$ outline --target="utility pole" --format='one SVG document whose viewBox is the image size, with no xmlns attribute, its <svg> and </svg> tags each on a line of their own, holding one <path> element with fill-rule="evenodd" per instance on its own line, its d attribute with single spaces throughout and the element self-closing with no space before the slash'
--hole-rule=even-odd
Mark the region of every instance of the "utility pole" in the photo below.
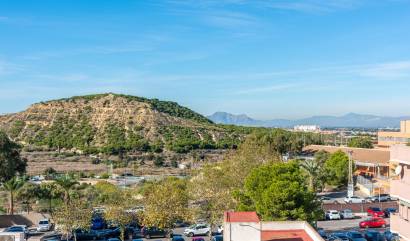
<svg viewBox="0 0 410 241">
<path fill-rule="evenodd" d="M 348 151 L 349 158 L 348 169 L 349 167 L 348 174 L 348 192 L 347 196 L 350 197 L 352 197 L 354 194 L 353 174 L 353 162 L 352 157 L 353 151 L 351 150 Z"/>
</svg>

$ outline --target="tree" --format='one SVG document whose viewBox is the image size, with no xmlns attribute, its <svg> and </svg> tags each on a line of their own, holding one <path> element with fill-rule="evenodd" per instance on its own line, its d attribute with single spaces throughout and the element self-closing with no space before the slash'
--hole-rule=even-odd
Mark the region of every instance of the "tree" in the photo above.
<svg viewBox="0 0 410 241">
<path fill-rule="evenodd" d="M 167 178 L 167 179 L 151 185 L 144 190 L 144 208 L 143 221 L 146 226 L 154 226 L 162 228 L 172 228 L 175 222 L 179 220 L 191 220 L 191 213 L 188 207 L 189 199 L 189 194 L 188 196 L 186 181 L 174 178 Z"/>
<path fill-rule="evenodd" d="M 154 165 L 157 167 L 162 167 L 164 164 L 164 160 L 162 156 L 156 156 L 154 159 Z"/>
<path fill-rule="evenodd" d="M 350 139 L 348 143 L 349 148 L 350 147 L 363 148 L 372 149 L 373 147 L 373 143 L 370 137 L 355 137 L 351 139 Z"/>
<path fill-rule="evenodd" d="M 53 218 L 56 222 L 56 223 L 60 228 L 64 235 L 66 235 L 66 240 L 68 241 L 70 237 L 69 237 L 72 233 L 74 236 L 74 240 L 77 240 L 76 234 L 75 230 L 85 230 L 89 229 L 91 223 L 92 215 L 92 210 L 87 203 L 79 199 L 75 199 L 70 202 L 64 204 L 55 211 Z"/>
<path fill-rule="evenodd" d="M 318 177 L 320 171 L 320 167 L 318 162 L 315 161 L 317 160 L 306 159 L 301 162 L 300 165 L 307 173 L 309 177 L 309 186 L 310 190 L 315 191 L 315 185 L 316 177 Z"/>
<path fill-rule="evenodd" d="M 38 196 L 41 199 L 46 199 L 48 202 L 48 209 L 49 213 L 52 213 L 53 212 L 52 207 L 52 203 L 53 199 L 55 199 L 60 198 L 64 196 L 64 190 L 58 184 L 50 182 L 45 182 L 40 184 Z"/>
<path fill-rule="evenodd" d="M 253 170 L 250 175 L 246 178 L 244 190 L 239 199 L 240 204 L 239 207 L 240 210 L 255 210 L 261 217 L 264 221 L 279 220 L 300 220 L 313 221 L 318 219 L 321 214 L 320 204 L 316 199 L 315 193 L 308 189 L 303 175 L 296 160 L 286 163 L 276 163 L 264 165 Z"/>
<path fill-rule="evenodd" d="M 67 205 L 70 201 L 70 192 L 75 185 L 80 184 L 75 179 L 67 175 L 64 176 L 59 178 L 58 177 L 55 181 L 64 191 L 64 200 Z"/>
<path fill-rule="evenodd" d="M 131 210 L 133 201 L 128 194 L 123 192 L 111 203 L 106 205 L 106 209 L 104 214 L 104 218 L 108 221 L 115 223 L 120 229 L 120 236 L 121 240 L 125 241 L 125 236 L 126 226 L 133 221 L 137 220 L 138 213 L 132 212 Z"/>
<path fill-rule="evenodd" d="M 96 197 L 95 195 L 94 201 L 98 204 L 106 204 L 114 202 L 121 195 L 121 191 L 117 186 L 106 181 L 98 181 L 94 187 L 94 188 L 96 192 Z"/>
<path fill-rule="evenodd" d="M 8 192 L 9 192 L 9 213 L 10 215 L 14 215 L 14 203 L 15 193 L 24 185 L 24 181 L 21 180 L 21 179 L 14 177 L 13 178 L 9 180 L 3 184 L 3 188 Z"/>
<path fill-rule="evenodd" d="M 26 207 L 27 213 L 29 213 L 31 206 L 32 202 L 35 201 L 38 196 L 39 192 L 39 186 L 31 183 L 26 182 L 17 192 L 17 200 L 21 201 L 22 204 Z"/>
<path fill-rule="evenodd" d="M 4 182 L 13 178 L 18 174 L 22 175 L 26 172 L 27 160 L 20 157 L 20 147 L 17 143 L 12 142 L 4 132 L 0 131 L 0 182 Z"/>
<path fill-rule="evenodd" d="M 329 159 L 327 160 L 325 164 L 325 168 L 327 175 L 327 183 L 331 185 L 337 185 L 335 186 L 345 185 L 347 184 L 348 176 L 348 164 L 349 160 L 348 156 L 342 151 L 340 150 L 330 155 Z"/>
</svg>

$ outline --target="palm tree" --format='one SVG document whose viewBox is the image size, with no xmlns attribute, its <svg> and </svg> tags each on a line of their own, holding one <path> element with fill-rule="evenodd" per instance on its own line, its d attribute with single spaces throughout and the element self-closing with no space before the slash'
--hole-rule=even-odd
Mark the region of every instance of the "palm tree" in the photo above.
<svg viewBox="0 0 410 241">
<path fill-rule="evenodd" d="M 309 187 L 311 190 L 315 190 L 315 180 L 317 176 L 318 176 L 320 171 L 320 167 L 319 163 L 315 160 L 311 160 L 307 159 L 303 161 L 302 161 L 300 165 L 306 171 L 309 176 Z"/>
<path fill-rule="evenodd" d="M 14 194 L 24 185 L 24 181 L 15 177 L 13 177 L 13 178 L 3 184 L 3 188 L 7 191 L 9 192 L 9 213 L 10 215 L 14 215 Z"/>
<path fill-rule="evenodd" d="M 56 179 L 55 181 L 64 191 L 64 200 L 67 205 L 70 201 L 70 190 L 76 185 L 80 183 L 68 175 L 61 177 Z"/>
</svg>

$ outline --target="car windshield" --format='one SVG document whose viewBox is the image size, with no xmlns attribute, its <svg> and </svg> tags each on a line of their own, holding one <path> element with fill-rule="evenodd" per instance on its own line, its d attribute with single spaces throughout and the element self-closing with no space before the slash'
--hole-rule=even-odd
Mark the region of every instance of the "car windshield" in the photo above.
<svg viewBox="0 0 410 241">
<path fill-rule="evenodd" d="M 382 210 L 379 208 L 372 208 L 372 211 L 376 211 L 377 212 Z"/>
<path fill-rule="evenodd" d="M 352 213 L 352 211 L 348 209 L 343 211 L 345 212 L 343 213 Z"/>
<path fill-rule="evenodd" d="M 48 224 L 50 222 L 46 221 L 40 221 L 39 224 Z"/>
<path fill-rule="evenodd" d="M 330 213 L 334 214 L 338 214 L 338 212 L 337 211 L 333 211 Z"/>
</svg>

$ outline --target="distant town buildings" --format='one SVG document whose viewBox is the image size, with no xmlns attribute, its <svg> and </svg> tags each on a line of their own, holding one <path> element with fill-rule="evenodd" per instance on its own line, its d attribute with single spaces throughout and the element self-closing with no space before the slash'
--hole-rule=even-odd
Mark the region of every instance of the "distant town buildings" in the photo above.
<svg viewBox="0 0 410 241">
<path fill-rule="evenodd" d="M 316 125 L 298 125 L 294 126 L 294 131 L 309 132 L 319 132 L 321 131 L 320 126 Z"/>
<path fill-rule="evenodd" d="M 400 122 L 400 132 L 386 132 L 384 131 L 378 132 L 378 145 L 381 146 L 389 146 L 397 144 L 405 144 L 410 143 L 410 120 L 405 120 Z"/>
<path fill-rule="evenodd" d="M 391 231 L 397 233 L 405 240 L 410 240 L 410 147 L 403 145 L 395 145 L 390 148 L 391 152 L 391 157 L 390 161 L 391 167 L 394 171 L 394 177 L 391 178 L 390 183 L 391 188 L 390 193 L 391 196 L 398 198 L 399 205 L 399 209 L 397 213 L 391 216 L 390 225 Z"/>
<path fill-rule="evenodd" d="M 301 221 L 290 221 L 268 222 L 262 222 L 257 215 L 256 212 L 225 212 L 224 225 L 223 240 L 228 241 L 306 241 L 324 241 L 314 228 L 311 227 L 307 222 Z"/>
</svg>

